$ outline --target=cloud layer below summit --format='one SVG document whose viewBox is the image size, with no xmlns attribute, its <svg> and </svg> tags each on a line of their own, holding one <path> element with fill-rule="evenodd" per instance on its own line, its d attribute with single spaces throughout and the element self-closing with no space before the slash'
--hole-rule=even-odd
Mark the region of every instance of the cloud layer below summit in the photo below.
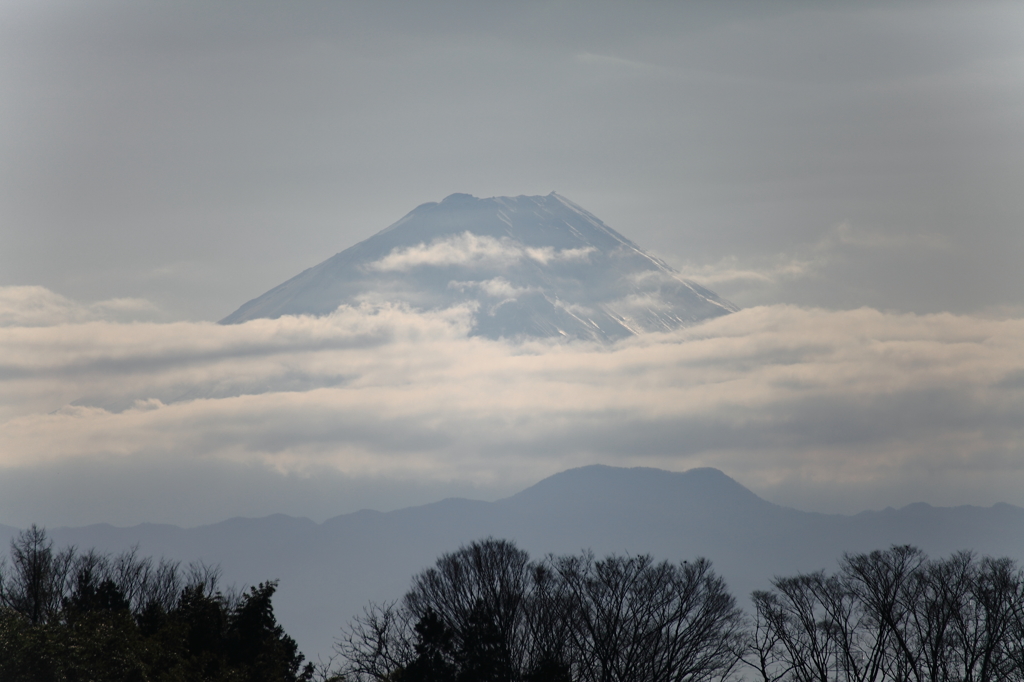
<svg viewBox="0 0 1024 682">
<path fill-rule="evenodd" d="M 496 497 L 570 466 L 596 462 L 681 469 L 715 465 L 774 501 L 823 511 L 849 511 L 919 500 L 938 504 L 1024 502 L 1024 465 L 1016 454 L 1024 433 L 1024 321 L 1012 318 L 895 314 L 869 309 L 833 311 L 782 306 L 755 307 L 673 333 L 643 335 L 609 346 L 582 343 L 508 342 L 468 337 L 468 311 L 456 308 L 427 315 L 396 307 L 343 308 L 327 318 L 287 317 L 227 326 L 204 323 L 117 322 L 65 300 L 64 315 L 33 316 L 53 295 L 37 288 L 33 298 L 4 290 L 0 344 L 1 516 L 50 513 L 49 523 L 87 520 L 201 522 L 232 513 L 262 514 L 281 510 L 320 518 L 361 507 L 384 507 L 444 493 Z M 238 499 L 230 490 L 257 489 L 278 480 L 274 500 Z M 321 494 L 327 480 L 352 491 L 342 500 Z M 138 495 L 137 507 L 109 503 Z M 173 498 L 195 500 L 177 508 L 168 503 Z"/>
</svg>

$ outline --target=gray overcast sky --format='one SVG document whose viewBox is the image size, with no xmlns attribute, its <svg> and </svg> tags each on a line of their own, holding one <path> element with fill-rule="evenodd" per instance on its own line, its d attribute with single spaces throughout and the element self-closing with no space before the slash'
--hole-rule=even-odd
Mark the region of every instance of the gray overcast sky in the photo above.
<svg viewBox="0 0 1024 682">
<path fill-rule="evenodd" d="M 462 191 L 480 196 L 561 193 L 676 265 L 706 268 L 735 257 L 743 269 L 773 269 L 782 261 L 813 259 L 823 267 L 815 281 L 753 292 L 722 281 L 718 287 L 744 304 L 779 300 L 837 307 L 873 306 L 910 311 L 963 311 L 1024 303 L 1024 10 L 1020 3 L 650 3 L 480 2 L 126 3 L 90 2 L 3 2 L 0 25 L 0 283 L 41 285 L 81 300 L 144 296 L 175 318 L 218 319 L 272 286 L 383 228 L 419 204 Z"/>
<path fill-rule="evenodd" d="M 236 513 L 290 512 L 324 516 L 360 506 L 390 506 L 449 493 L 495 495 L 567 466 L 594 462 L 718 467 L 776 501 L 841 511 L 915 501 L 1023 504 L 1021 321 L 1024 311 L 1024 9 L 1021 3 L 601 2 L 64 2 L 0 0 L 0 321 L 7 362 L 0 369 L 3 522 L 95 520 L 200 522 Z M 241 348 L 233 333 L 204 326 L 282 281 L 373 234 L 420 204 L 460 191 L 482 196 L 547 193 L 555 189 L 704 284 L 751 310 L 709 336 L 750 342 L 740 354 L 751 375 L 679 375 L 674 390 L 738 380 L 746 397 L 665 395 L 677 413 L 641 399 L 599 398 L 562 432 L 532 411 L 520 416 L 539 430 L 473 437 L 473 431 L 519 408 L 498 400 L 489 413 L 406 414 L 407 442 L 398 443 L 393 424 L 327 428 L 350 398 L 311 392 L 302 410 L 272 390 L 260 405 L 198 400 L 190 409 L 143 402 L 125 412 L 74 412 L 71 402 L 159 398 L 175 388 L 247 373 L 270 378 L 343 360 L 372 386 L 397 387 L 377 356 L 311 359 L 249 330 L 268 364 L 214 365 L 198 348 Z M 491 391 L 518 351 L 462 346 L 455 321 L 401 319 L 394 329 L 429 328 L 481 363 L 478 390 Z M 511 449 L 548 458 L 517 465 L 520 479 L 470 453 Z M 591 368 L 615 387 L 633 376 L 627 347 Z M 623 440 L 617 454 L 585 426 L 611 409 Z M 201 503 L 200 477 L 216 492 L 231 478 L 246 480 L 230 503 Z M 688 337 L 656 348 L 677 365 L 699 346 Z M 402 414 L 400 395 L 372 394 L 354 401 Z M 422 399 L 473 400 L 423 378 Z M 320 467 L 337 477 L 337 487 L 310 488 L 308 473 Z M 805 336 L 784 340 L 772 332 L 781 319 Z M 152 493 L 168 480 L 197 499 Z M 556 379 L 529 371 L 528 393 Z M 242 437 L 250 413 L 269 431 Z M 417 451 L 426 424 L 448 424 Z M 184 433 L 196 439 L 157 447 L 157 440 Z M 327 336 L 365 324 L 338 319 Z M 358 476 L 386 482 L 370 496 Z M 209 431 L 215 415 L 238 430 Z M 352 501 L 330 499 L 344 488 Z"/>
</svg>

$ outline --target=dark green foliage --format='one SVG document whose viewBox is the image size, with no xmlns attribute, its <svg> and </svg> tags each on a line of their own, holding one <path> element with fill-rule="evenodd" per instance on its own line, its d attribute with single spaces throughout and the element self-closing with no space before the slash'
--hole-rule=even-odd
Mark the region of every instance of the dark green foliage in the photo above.
<svg viewBox="0 0 1024 682">
<path fill-rule="evenodd" d="M 415 626 L 416 642 L 414 646 L 415 657 L 405 668 L 400 670 L 397 675 L 398 682 L 455 682 L 456 677 L 454 633 L 443 622 L 433 609 L 428 609 Z"/>
<path fill-rule="evenodd" d="M 506 682 L 513 679 L 513 672 L 499 632 L 487 610 L 481 605 L 471 615 L 461 640 L 456 638 L 456 633 L 446 625 L 435 610 L 429 607 L 414 627 L 415 641 L 413 648 L 416 657 L 397 673 L 399 682 Z"/>
<path fill-rule="evenodd" d="M 308 682 L 314 673 L 311 665 L 302 666 L 303 657 L 275 619 L 271 602 L 277 583 L 263 583 L 234 600 L 217 589 L 218 571 L 198 564 L 183 572 L 176 563 L 140 558 L 132 551 L 113 558 L 91 552 L 80 555 L 72 548 L 55 553 L 43 530 L 32 527 L 12 542 L 9 562 L 0 562 L 0 679 L 4 682 L 74 682 L 94 680 L 112 682 Z"/>
<path fill-rule="evenodd" d="M 480 600 L 471 612 L 467 624 L 467 628 L 462 640 L 462 645 L 457 658 L 460 671 L 457 682 L 509 682 L 515 678 L 509 650 L 504 641 L 492 611 L 484 602 Z"/>
<path fill-rule="evenodd" d="M 283 627 L 276 623 L 271 600 L 278 584 L 274 581 L 262 583 L 245 594 L 230 616 L 227 629 L 226 650 L 228 659 L 237 669 L 246 671 L 245 679 L 254 682 L 276 682 L 280 680 L 309 680 L 312 674 L 309 665 L 300 675 L 300 668 L 303 657 L 298 651 L 296 642 L 284 632 Z"/>
</svg>

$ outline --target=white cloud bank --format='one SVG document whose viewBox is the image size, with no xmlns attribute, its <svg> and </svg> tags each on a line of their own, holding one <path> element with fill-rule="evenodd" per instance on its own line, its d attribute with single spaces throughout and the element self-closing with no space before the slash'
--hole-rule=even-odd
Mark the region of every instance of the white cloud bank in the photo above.
<svg viewBox="0 0 1024 682">
<path fill-rule="evenodd" d="M 237 325 L 86 322 L 0 328 L 0 476 L 95 466 L 108 472 L 149 463 L 176 462 L 179 467 L 241 466 L 300 478 L 325 471 L 352 479 L 415 481 L 507 492 L 565 468 L 595 462 L 683 469 L 714 465 L 777 502 L 846 512 L 879 504 L 1024 502 L 1024 321 L 949 315 L 889 314 L 870 309 L 839 311 L 770 306 L 753 308 L 673 333 L 644 335 L 610 346 L 535 341 L 517 345 L 469 337 L 466 310 L 424 314 L 397 307 L 342 308 L 328 318 L 286 317 Z"/>
</svg>

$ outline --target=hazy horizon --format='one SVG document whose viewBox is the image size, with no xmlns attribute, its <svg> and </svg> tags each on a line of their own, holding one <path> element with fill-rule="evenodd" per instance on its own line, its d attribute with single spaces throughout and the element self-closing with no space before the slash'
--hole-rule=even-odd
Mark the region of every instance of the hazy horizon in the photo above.
<svg viewBox="0 0 1024 682">
<path fill-rule="evenodd" d="M 392 509 L 454 496 L 496 500 L 567 468 L 596 463 L 672 470 L 714 466 L 771 502 L 810 511 L 850 513 L 914 503 L 1024 506 L 1024 45 L 1024 8 L 1014 3 L 746 3 L 621 5 L 613 3 L 306 3 L 138 4 L 113 1 L 19 3 L 0 2 L 0 400 L 0 525 L 167 522 L 188 525 L 280 512 L 319 520 L 363 508 Z M 459 192 L 481 197 L 547 194 L 564 195 L 691 279 L 740 306 L 740 311 L 677 331 L 639 335 L 613 343 L 492 340 L 469 335 L 466 309 L 418 310 L 403 306 L 353 306 L 321 318 L 285 317 L 224 327 L 214 322 L 273 287 L 391 225 L 418 206 Z"/>
</svg>

